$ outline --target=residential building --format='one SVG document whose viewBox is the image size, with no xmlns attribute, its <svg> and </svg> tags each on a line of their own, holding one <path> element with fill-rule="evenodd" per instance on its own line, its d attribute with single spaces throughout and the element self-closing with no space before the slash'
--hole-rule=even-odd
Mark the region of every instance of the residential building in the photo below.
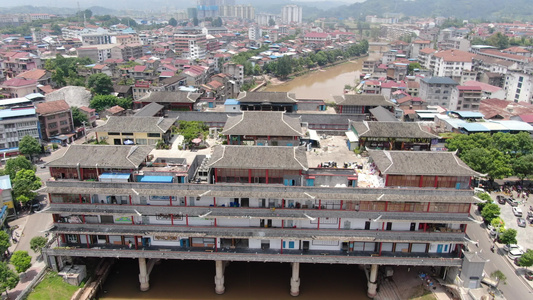
<svg viewBox="0 0 533 300">
<path fill-rule="evenodd" d="M 70 139 L 74 134 L 74 126 L 70 107 L 65 100 L 58 100 L 54 101 L 44 102 L 36 104 L 36 109 L 39 119 L 42 139 L 48 141 L 59 135 L 65 135 Z"/>
<path fill-rule="evenodd" d="M 204 59 L 206 56 L 206 45 L 207 41 L 206 39 L 206 35 L 200 32 L 192 32 L 190 33 L 184 32 L 174 34 L 175 48 L 176 52 L 180 54 L 182 58 L 191 59 Z"/>
<path fill-rule="evenodd" d="M 249 5 L 223 5 L 219 6 L 219 13 L 221 17 L 239 18 L 240 19 L 254 20 L 255 18 L 255 9 L 252 5 L 248 4 Z"/>
<path fill-rule="evenodd" d="M 85 106 L 81 106 L 77 109 L 81 110 L 79 111 L 85 115 L 86 115 L 88 121 L 89 122 L 85 125 L 91 127 L 96 127 L 96 110 Z"/>
<path fill-rule="evenodd" d="M 20 98 L 28 95 L 34 93 L 38 92 L 37 86 L 38 84 L 37 80 L 31 79 L 18 78 L 14 78 L 5 81 L 0 84 L 0 88 L 4 89 L 0 93 L 1 94 L 8 98 Z"/>
<path fill-rule="evenodd" d="M 3 71 L 3 76 L 6 77 L 13 78 L 22 73 L 28 71 L 35 69 L 43 69 L 44 64 L 39 57 L 29 52 L 17 51 L 8 51 L 10 52 L 0 53 L 0 67 Z"/>
<path fill-rule="evenodd" d="M 101 45 L 85 46 L 77 48 L 78 57 L 87 57 L 96 62 L 103 62 L 108 59 L 123 59 L 122 54 L 122 50 L 118 45 L 114 44 L 104 44 L 106 45 Z"/>
<path fill-rule="evenodd" d="M 287 24 L 294 23 L 301 24 L 302 22 L 302 7 L 295 5 L 286 5 L 282 7 L 281 16 L 282 23 Z"/>
<path fill-rule="evenodd" d="M 506 94 L 505 90 L 497 86 L 495 86 L 481 82 L 477 81 L 465 81 L 462 85 L 467 86 L 480 87 L 482 92 L 481 98 L 484 99 L 492 99 L 490 98 L 505 99 Z"/>
<path fill-rule="evenodd" d="M 448 77 L 431 77 L 429 78 L 422 78 L 420 81 L 420 92 L 419 94 L 421 99 L 425 100 L 428 105 L 438 105 L 448 109 L 454 109 L 457 107 L 450 107 L 450 101 L 452 90 L 459 84 Z"/>
<path fill-rule="evenodd" d="M 533 103 L 533 75 L 527 74 L 523 72 L 515 71 L 510 71 L 505 74 L 505 79 L 504 90 L 506 91 L 506 95 L 505 99 L 516 102 L 522 102 Z"/>
<path fill-rule="evenodd" d="M 244 68 L 242 65 L 234 63 L 235 62 L 226 62 L 228 63 L 224 63 L 222 69 L 222 73 L 228 74 L 234 78 L 241 86 L 244 82 Z"/>
<path fill-rule="evenodd" d="M 481 87 L 477 86 L 456 86 L 452 91 L 450 101 L 449 108 L 455 110 L 478 111 L 482 97 L 482 91 Z"/>
<path fill-rule="evenodd" d="M 155 145 L 160 141 L 168 143 L 171 133 L 171 128 L 176 121 L 175 119 L 152 117 L 118 116 L 111 116 L 105 124 L 97 127 L 94 130 L 97 139 L 107 141 L 108 144 L 113 145 Z"/>
<path fill-rule="evenodd" d="M 18 146 L 19 142 L 24 136 L 28 135 L 40 140 L 40 127 L 39 120 L 34 107 L 32 106 L 22 108 L 12 108 L 0 110 L 0 153 L 2 153 L 3 158 L 10 153 L 14 155 L 18 154 Z M 8 151 L 10 149 L 13 151 Z"/>
<path fill-rule="evenodd" d="M 244 91 L 239 93 L 238 97 L 235 100 L 239 102 L 241 111 L 285 111 L 290 113 L 298 110 L 297 101 L 294 93 L 276 92 L 248 92 Z"/>
<path fill-rule="evenodd" d="M 461 76 L 463 70 L 472 71 L 472 60 L 475 55 L 471 53 L 458 50 L 446 50 L 444 51 L 440 51 L 433 54 L 432 59 L 434 61 L 433 76 L 444 77 L 449 77 L 455 79 L 460 80 Z"/>
</svg>

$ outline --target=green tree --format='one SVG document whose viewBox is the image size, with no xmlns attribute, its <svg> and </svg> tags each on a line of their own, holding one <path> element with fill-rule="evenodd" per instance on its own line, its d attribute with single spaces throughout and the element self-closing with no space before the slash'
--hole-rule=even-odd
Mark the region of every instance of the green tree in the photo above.
<svg viewBox="0 0 533 300">
<path fill-rule="evenodd" d="M 71 107 L 72 114 L 72 118 L 74 123 L 74 126 L 81 127 L 79 126 L 83 126 L 83 122 L 85 122 L 85 124 L 88 124 L 88 118 L 86 114 L 81 111 L 78 107 L 73 107 L 75 106 Z"/>
<path fill-rule="evenodd" d="M 133 99 L 129 97 L 125 98 L 118 98 L 117 101 L 117 105 L 125 109 L 131 109 L 133 105 Z"/>
<path fill-rule="evenodd" d="M 517 236 L 517 231 L 514 229 L 509 228 L 509 229 L 504 230 L 500 235 L 500 239 L 501 243 L 506 244 L 515 244 L 517 243 L 516 234 Z"/>
<path fill-rule="evenodd" d="M 507 279 L 503 272 L 502 272 L 499 270 L 498 270 L 491 273 L 490 277 L 496 279 L 500 282 L 503 282 L 505 286 L 506 283 L 507 285 L 506 280 Z"/>
<path fill-rule="evenodd" d="M 175 18 L 171 18 L 168 23 L 169 25 L 174 26 L 174 27 L 178 25 L 178 23 L 176 19 Z"/>
<path fill-rule="evenodd" d="M 497 179 L 501 179 L 512 175 L 512 169 L 509 164 L 509 160 L 507 156 L 497 149 L 491 148 L 476 148 L 463 153 L 460 157 L 466 164 L 474 170 L 488 175 L 491 180 Z"/>
<path fill-rule="evenodd" d="M 522 182 L 524 178 L 528 177 L 533 174 L 533 154 L 529 154 L 529 155 L 522 156 L 513 161 L 513 167 L 514 175 L 518 177 Z"/>
<path fill-rule="evenodd" d="M 276 76 L 283 78 L 287 78 L 288 75 L 292 73 L 292 59 L 288 56 L 283 56 L 278 60 L 276 65 L 277 67 L 275 72 Z"/>
<path fill-rule="evenodd" d="M 24 196 L 26 198 L 20 198 L 22 201 L 26 202 L 31 200 L 37 195 L 34 191 L 40 188 L 42 184 L 40 178 L 35 175 L 35 171 L 31 170 L 21 170 L 17 172 L 17 173 L 13 181 L 12 179 L 13 187 L 13 192 L 17 200 L 19 199 L 20 196 Z"/>
<path fill-rule="evenodd" d="M 489 194 L 487 193 L 477 193 L 476 196 L 480 199 L 484 201 L 484 202 L 477 203 L 478 210 L 481 212 L 486 205 L 489 204 L 493 203 L 493 201 Z"/>
<path fill-rule="evenodd" d="M 277 25 L 276 24 L 275 20 L 273 18 L 269 18 L 269 22 L 268 23 L 270 27 Z"/>
<path fill-rule="evenodd" d="M 198 18 L 196 17 L 194 17 L 193 20 L 193 24 L 194 26 L 198 26 L 199 22 Z"/>
<path fill-rule="evenodd" d="M 191 140 L 196 138 L 206 136 L 207 134 L 208 128 L 203 122 L 193 121 L 179 121 L 178 126 L 177 132 L 184 137 L 184 140 L 185 144 L 189 144 Z"/>
<path fill-rule="evenodd" d="M 35 172 L 36 168 L 26 157 L 22 156 L 18 156 L 14 158 L 12 158 L 7 160 L 5 167 L 2 173 L 5 175 L 9 175 L 11 180 L 13 180 L 16 176 L 17 172 L 21 170 L 31 170 Z"/>
<path fill-rule="evenodd" d="M 528 249 L 520 258 L 519 261 L 519 265 L 527 268 L 533 266 L 533 251 L 532 249 Z"/>
<path fill-rule="evenodd" d="M 15 251 L 12 255 L 10 259 L 10 263 L 15 267 L 15 269 L 18 273 L 22 273 L 24 272 L 31 267 L 31 256 L 27 253 L 29 252 L 25 251 L 19 250 L 20 251 Z"/>
<path fill-rule="evenodd" d="M 37 139 L 31 136 L 27 135 L 23 137 L 19 143 L 19 150 L 21 154 L 28 155 L 30 158 L 30 162 L 33 161 L 33 155 L 41 153 L 41 145 Z"/>
<path fill-rule="evenodd" d="M 505 222 L 499 217 L 495 217 L 497 218 L 493 218 L 490 224 L 494 227 L 497 233 L 498 233 L 497 236 L 499 236 L 499 234 L 505 230 Z"/>
<path fill-rule="evenodd" d="M 94 94 L 103 95 L 107 95 L 113 92 L 113 84 L 111 78 L 107 75 L 103 73 L 96 73 L 98 74 L 93 74 L 89 76 L 87 84 L 87 87 L 90 88 L 93 93 Z"/>
<path fill-rule="evenodd" d="M 498 48 L 499 50 L 504 49 L 509 47 L 509 37 L 499 32 L 498 32 L 492 35 L 488 38 L 486 40 L 488 44 Z"/>
<path fill-rule="evenodd" d="M 421 67 L 420 63 L 414 62 L 416 63 L 410 63 L 408 67 L 408 74 L 412 74 L 411 75 L 414 73 L 414 69 L 421 69 Z"/>
<path fill-rule="evenodd" d="M 46 244 L 48 241 L 48 239 L 44 237 L 40 236 L 35 236 L 37 237 L 33 237 L 30 241 L 30 248 L 36 253 L 41 253 L 42 249 Z"/>
<path fill-rule="evenodd" d="M 4 230 L 0 230 L 0 253 L 5 253 L 11 245 L 10 239 L 10 235 L 5 231 Z"/>
<path fill-rule="evenodd" d="M 110 107 L 117 105 L 118 101 L 118 97 L 111 95 L 95 95 L 90 102 L 90 108 L 92 108 L 99 112 L 104 110 Z"/>
<path fill-rule="evenodd" d="M 491 223 L 492 220 L 500 215 L 500 209 L 498 205 L 493 203 L 488 203 L 490 204 L 485 205 L 481 212 L 481 215 L 486 222 Z"/>
<path fill-rule="evenodd" d="M 16 287 L 19 281 L 20 280 L 18 275 L 12 270 L 9 267 L 6 262 L 0 262 L 0 294 L 2 294 L 7 291 Z"/>
</svg>

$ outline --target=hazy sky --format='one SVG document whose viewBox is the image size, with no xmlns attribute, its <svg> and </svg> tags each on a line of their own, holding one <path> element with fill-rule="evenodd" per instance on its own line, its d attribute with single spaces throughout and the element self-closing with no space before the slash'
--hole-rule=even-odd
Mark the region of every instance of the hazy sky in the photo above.
<svg viewBox="0 0 533 300">
<path fill-rule="evenodd" d="M 119 5 L 124 8 L 128 6 L 128 0 L 116 0 L 112 1 L 104 0 L 82 0 L 78 1 L 68 0 L 42 0 L 38 1 L 32 0 L 0 0 L 0 7 L 7 7 L 27 5 L 55 7 L 77 7 L 78 3 L 82 9 L 94 6 L 99 6 L 115 8 Z M 178 7 L 192 7 L 196 5 L 196 0 L 156 0 L 154 1 L 148 1 L 154 3 L 161 3 L 161 6 Z M 359 2 L 363 2 L 366 0 L 333 0 L 339 2 L 352 3 Z M 298 2 L 327 2 L 323 0 L 294 0 Z M 237 3 L 250 2 L 245 0 L 237 1 Z M 135 7 L 138 9 L 143 9 L 140 7 Z M 133 1 L 138 3 L 141 1 Z"/>
</svg>

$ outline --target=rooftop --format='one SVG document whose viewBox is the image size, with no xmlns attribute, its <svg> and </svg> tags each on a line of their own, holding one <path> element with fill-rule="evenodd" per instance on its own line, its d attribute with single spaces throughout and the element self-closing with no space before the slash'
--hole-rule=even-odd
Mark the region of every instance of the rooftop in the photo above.
<svg viewBox="0 0 533 300">
<path fill-rule="evenodd" d="M 132 170 L 138 168 L 145 160 L 154 147 L 149 146 L 101 145 L 76 145 L 74 144 L 69 146 L 63 156 L 47 164 L 50 167 L 62 167 L 73 168 L 77 167 L 86 168 L 111 168 Z"/>
<path fill-rule="evenodd" d="M 285 112 L 263 112 L 247 111 L 249 112 L 244 112 L 239 116 L 229 116 L 223 129 L 222 134 L 229 135 L 246 135 L 269 136 L 302 136 L 302 128 L 300 124 L 300 119 L 286 115 Z"/>
<path fill-rule="evenodd" d="M 217 146 L 213 149 L 213 153 L 208 163 L 208 166 L 216 168 L 251 169 L 269 169 L 298 170 L 308 170 L 307 160 L 305 151 L 301 150 L 296 147 L 272 146 L 251 147 L 245 146 L 234 146 L 224 145 L 222 146 Z"/>
<path fill-rule="evenodd" d="M 94 131 L 97 132 L 131 132 L 154 133 L 164 133 L 168 131 L 175 122 L 177 120 L 168 118 L 148 117 L 126 116 L 110 116 L 106 124 L 96 127 Z"/>
</svg>

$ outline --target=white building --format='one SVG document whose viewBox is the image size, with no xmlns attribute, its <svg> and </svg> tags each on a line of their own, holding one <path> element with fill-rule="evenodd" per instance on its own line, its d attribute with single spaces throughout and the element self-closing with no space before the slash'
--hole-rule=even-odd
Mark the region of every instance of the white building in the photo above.
<svg viewBox="0 0 533 300">
<path fill-rule="evenodd" d="M 475 55 L 471 53 L 457 50 L 446 50 L 434 53 L 432 57 L 432 61 L 434 62 L 433 73 L 434 76 L 443 77 L 450 77 L 459 81 L 460 81 L 463 70 L 472 71 L 472 60 Z"/>
<path fill-rule="evenodd" d="M 302 7 L 300 7 L 296 5 L 287 5 L 282 8 L 282 22 L 286 24 L 293 23 L 302 23 Z"/>
<path fill-rule="evenodd" d="M 506 92 L 506 100 L 517 102 L 522 102 L 533 103 L 533 76 L 525 73 L 509 71 L 506 75 L 505 80 L 504 89 Z"/>
<path fill-rule="evenodd" d="M 257 25 L 252 25 L 248 30 L 248 36 L 250 40 L 255 40 L 253 41 L 260 39 L 262 36 L 262 29 Z"/>
</svg>

